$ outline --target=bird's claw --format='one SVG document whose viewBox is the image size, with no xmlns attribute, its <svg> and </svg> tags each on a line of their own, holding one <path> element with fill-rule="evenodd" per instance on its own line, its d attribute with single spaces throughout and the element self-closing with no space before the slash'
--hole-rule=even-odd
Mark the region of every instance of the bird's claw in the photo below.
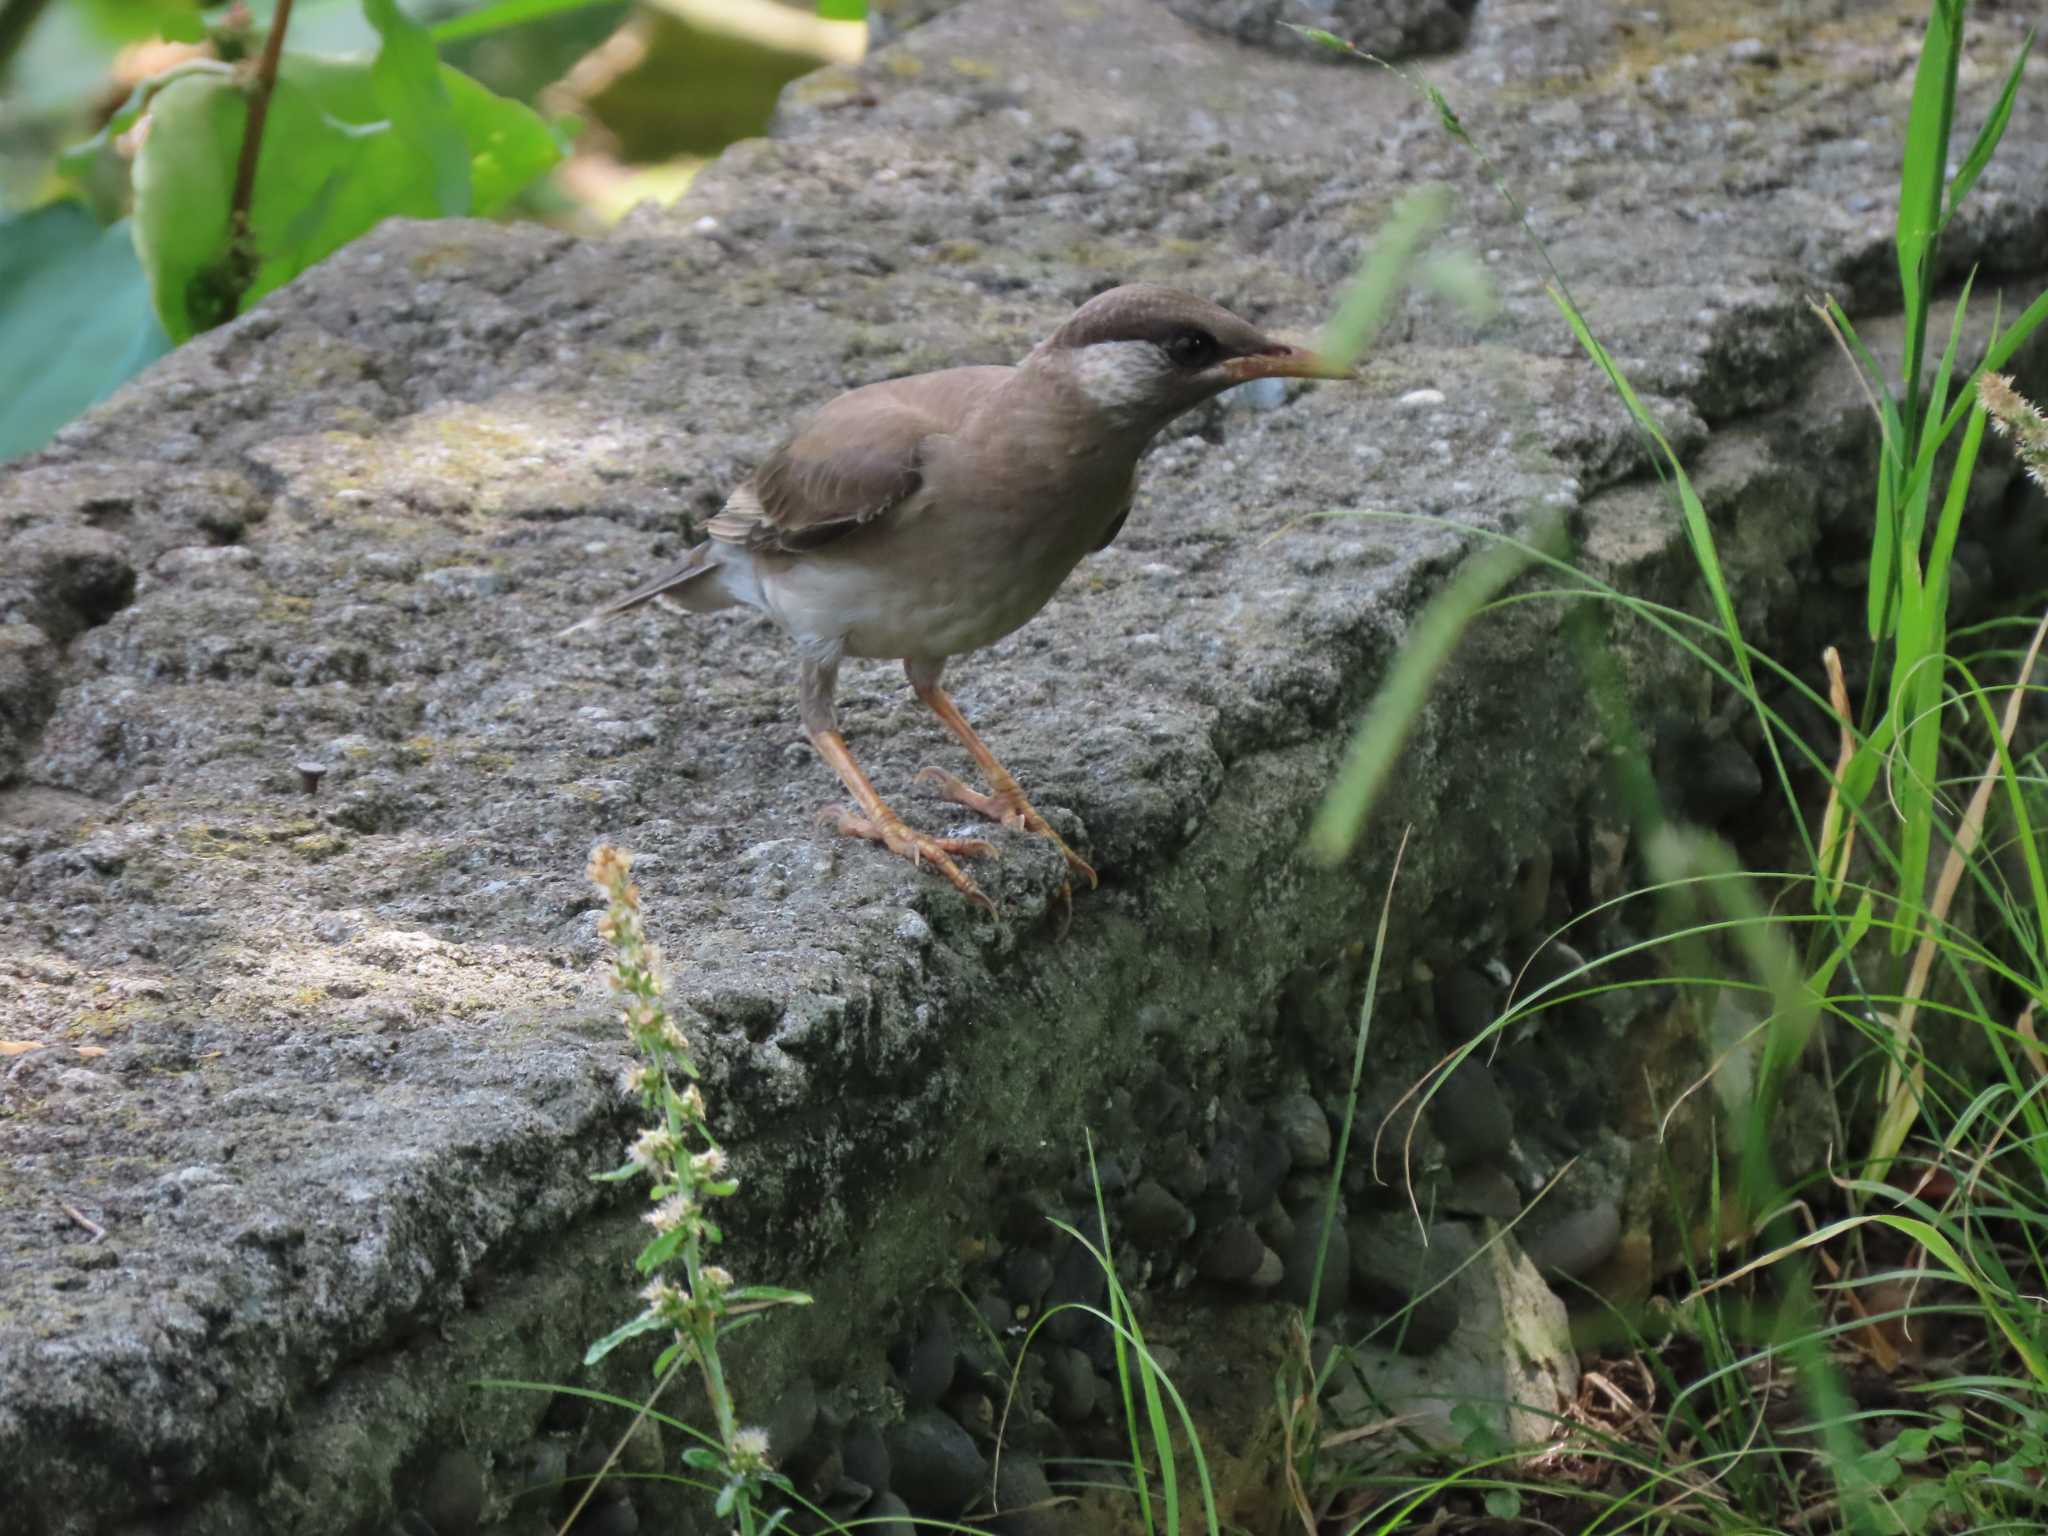
<svg viewBox="0 0 2048 1536">
<path fill-rule="evenodd" d="M 936 766 L 925 766 L 915 775 L 914 783 L 935 785 L 941 798 L 968 809 L 1011 830 L 1027 831 L 1050 840 L 1062 855 L 1072 873 L 1085 879 L 1090 889 L 1099 887 L 1099 879 L 1093 867 L 1075 852 L 1018 790 L 997 794 L 979 792 L 953 774 Z"/>
<path fill-rule="evenodd" d="M 878 843 L 897 856 L 907 859 L 915 868 L 928 865 L 971 902 L 994 916 L 997 909 L 977 883 L 954 862 L 956 858 L 999 858 L 1000 849 L 982 839 L 937 837 L 917 831 L 895 817 L 871 818 L 839 805 L 828 805 L 819 812 L 820 823 L 839 834 Z"/>
</svg>

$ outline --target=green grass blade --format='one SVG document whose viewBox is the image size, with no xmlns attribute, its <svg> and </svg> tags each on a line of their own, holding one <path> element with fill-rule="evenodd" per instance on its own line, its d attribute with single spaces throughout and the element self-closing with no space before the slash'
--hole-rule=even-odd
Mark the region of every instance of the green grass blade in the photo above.
<svg viewBox="0 0 2048 1536">
<path fill-rule="evenodd" d="M 1822 309 L 1823 316 L 1848 353 L 1866 388 L 1874 381 L 1878 393 L 1869 397 L 1880 427 L 1882 449 L 1874 491 L 1871 559 L 1866 583 L 1868 633 L 1874 641 L 1883 639 L 1891 628 L 1897 579 L 1898 509 L 1903 500 L 1904 456 L 1903 427 L 1899 404 L 1885 375 L 1837 301 L 1829 297 Z"/>
<path fill-rule="evenodd" d="M 1553 285 L 1551 295 L 1584 350 L 1601 369 L 1639 427 L 1653 442 L 1676 479 L 1685 531 L 1719 617 L 1739 659 L 1747 655 L 1741 645 L 1739 625 L 1705 509 L 1670 444 L 1611 355 L 1593 335 L 1582 313 Z"/>
<path fill-rule="evenodd" d="M 1906 337 L 1901 396 L 1905 403 L 1904 420 L 1908 439 L 1916 438 L 1919 418 L 1919 377 L 1923 360 L 1933 252 L 1942 220 L 1942 204 L 1961 44 L 1963 0 L 1933 0 L 1920 52 L 1906 130 L 1895 241 L 1901 282 Z"/>
<path fill-rule="evenodd" d="M 1415 623 L 1350 744 L 1336 780 L 1322 802 L 1307 836 L 1310 857 L 1327 866 L 1340 862 L 1354 847 L 1375 801 L 1437 677 L 1450 658 L 1472 618 L 1531 563 L 1528 554 L 1510 545 L 1496 545 L 1470 559 L 1450 584 L 1433 597 Z"/>
<path fill-rule="evenodd" d="M 1932 420 L 1945 418 L 1949 403 L 1949 386 L 1959 346 L 1966 311 L 1976 272 L 1974 268 L 1967 277 L 1954 307 L 1949 332 L 1929 396 L 1928 417 Z M 1947 435 L 1944 431 L 1923 431 L 1917 464 L 1930 464 Z M 1930 562 L 1929 571 L 1939 568 Z"/>
<path fill-rule="evenodd" d="M 1973 686 L 1967 694 L 1977 705 L 1998 758 L 2001 782 L 2014 824 L 2011 842 L 2018 849 L 2027 875 L 2032 911 L 2031 931 L 2019 912 L 2007 913 L 2008 931 L 2021 942 L 2036 971 L 2030 987 L 2020 983 L 2033 997 L 2048 992 L 2048 928 L 2048 876 L 2045 872 L 2024 782 L 2007 748 L 1999 715 L 1985 689 Z"/>
<path fill-rule="evenodd" d="M 1897 637 L 1896 682 L 1892 713 L 1904 726 L 1906 772 L 1892 780 L 1903 813 L 1901 894 L 1914 912 L 1893 938 L 1893 952 L 1903 954 L 1918 923 L 1918 897 L 1924 888 L 1938 799 L 1936 790 L 1948 645 L 1945 619 L 1947 572 L 1983 433 L 1985 414 L 1980 405 L 1972 414 L 1952 472 L 1929 556 L 1927 582 L 1920 583 L 1918 559 L 1905 560 L 1901 566 L 1908 579 Z"/>
<path fill-rule="evenodd" d="M 1360 357 L 1377 334 L 1401 292 L 1419 250 L 1444 222 L 1450 203 L 1449 190 L 1439 186 L 1420 189 L 1403 196 L 1377 234 L 1371 248 L 1322 334 L 1320 352 L 1345 367 Z"/>
<path fill-rule="evenodd" d="M 1976 1266 L 1966 1260 L 1944 1232 L 1925 1220 L 1880 1213 L 1874 1219 L 1916 1240 L 1957 1279 L 1975 1292 L 1987 1315 L 1996 1325 L 2031 1374 L 2037 1387 L 2048 1388 L 2048 1357 L 2008 1309 Z"/>
<path fill-rule="evenodd" d="M 1977 371 L 1973 373 L 1951 407 L 1941 427 L 1944 433 L 1952 432 L 1975 403 L 1975 383 L 1980 373 L 1999 371 L 2044 322 L 2048 322 L 2048 289 L 2044 291 L 2007 327 L 1995 337 Z"/>
<path fill-rule="evenodd" d="M 1117 1273 L 1112 1256 L 1069 1223 L 1053 1218 L 1050 1223 L 1087 1249 L 1104 1274 L 1109 1309 L 1108 1314 L 1086 1305 L 1070 1304 L 1074 1310 L 1094 1316 L 1111 1327 L 1121 1374 L 1127 1346 L 1136 1363 L 1141 1395 L 1146 1407 L 1145 1423 L 1152 1434 L 1160 1462 L 1162 1486 L 1161 1499 L 1167 1533 L 1179 1533 L 1179 1494 L 1166 1407 L 1169 1400 L 1186 1434 L 1202 1502 L 1207 1536 L 1216 1536 L 1221 1529 L 1214 1498 L 1213 1482 L 1201 1447 L 1196 1422 L 1178 1390 L 1161 1369 L 1146 1343 L 1136 1313 Z M 1137 1476 L 1141 1501 L 1145 1495 L 1142 1461 L 1138 1455 L 1137 1420 L 1130 1412 L 1129 1381 L 1124 1381 L 1127 1420 L 1134 1448 L 1133 1472 Z M 1098 1179 L 1096 1197 L 1099 1220 L 1102 1209 Z M 1152 1529 L 1148 1512 L 1145 1529 Z"/>
<path fill-rule="evenodd" d="M 1953 467 L 1942 510 L 1928 558 L 1928 600 L 1940 629 L 1942 644 L 1947 646 L 1946 613 L 1948 577 L 1960 523 L 1988 415 L 1979 404 L 1973 410 Z"/>
<path fill-rule="evenodd" d="M 1326 1189 L 1316 1261 L 1305 1317 L 1305 1330 L 1313 1330 L 1317 1318 L 1324 1268 L 1336 1222 L 1340 1191 L 1356 1115 L 1365 1061 L 1396 884 L 1410 835 L 1404 831 L 1388 877 L 1387 889 L 1375 937 L 1354 1042 L 1354 1055 L 1345 1111 Z"/>
<path fill-rule="evenodd" d="M 1995 151 L 2009 122 L 2036 34 L 2030 29 L 2009 71 L 1998 99 L 1949 188 L 1943 224 L 1952 219 Z"/>
</svg>

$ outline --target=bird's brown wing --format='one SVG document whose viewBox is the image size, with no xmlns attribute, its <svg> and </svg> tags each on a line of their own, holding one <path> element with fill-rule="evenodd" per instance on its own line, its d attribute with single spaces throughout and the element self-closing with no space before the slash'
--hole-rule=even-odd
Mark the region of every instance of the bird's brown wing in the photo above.
<svg viewBox="0 0 2048 1536">
<path fill-rule="evenodd" d="M 951 433 L 980 398 L 1012 370 L 999 368 L 963 368 L 869 385 L 834 399 L 767 459 L 705 527 L 710 537 L 754 551 L 802 552 L 816 548 L 890 513 L 915 497 L 923 483 L 924 456 L 931 439 Z"/>
</svg>

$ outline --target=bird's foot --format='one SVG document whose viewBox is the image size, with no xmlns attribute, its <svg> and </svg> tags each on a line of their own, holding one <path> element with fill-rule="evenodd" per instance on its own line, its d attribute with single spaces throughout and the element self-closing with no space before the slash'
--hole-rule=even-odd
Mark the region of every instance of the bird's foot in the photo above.
<svg viewBox="0 0 2048 1536">
<path fill-rule="evenodd" d="M 1090 864 L 1073 851 L 1020 791 L 1013 787 L 992 795 L 977 791 L 953 774 L 934 766 L 927 766 L 916 773 L 915 782 L 933 784 L 942 798 L 971 810 L 1005 827 L 1028 831 L 1051 841 L 1060 852 L 1073 874 L 1086 881 L 1091 890 L 1099 885 L 1098 876 Z"/>
<path fill-rule="evenodd" d="M 997 909 L 972 878 L 955 863 L 956 858 L 1000 857 L 996 846 L 981 839 L 935 837 L 915 830 L 893 815 L 874 818 L 857 813 L 843 806 L 831 805 L 820 811 L 820 820 L 840 834 L 875 842 L 918 867 L 928 865 L 968 900 L 993 915 Z"/>
</svg>

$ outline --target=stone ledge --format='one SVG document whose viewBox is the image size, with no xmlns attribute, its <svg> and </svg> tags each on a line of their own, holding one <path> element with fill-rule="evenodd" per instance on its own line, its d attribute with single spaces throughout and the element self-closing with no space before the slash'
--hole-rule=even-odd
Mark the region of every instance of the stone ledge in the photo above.
<svg viewBox="0 0 2048 1536">
<path fill-rule="evenodd" d="M 1566 505 L 1590 550 L 1667 602 L 1691 599 L 1681 536 L 1637 475 L 1639 448 L 1558 322 L 1498 200 L 1381 76 L 1244 51 L 1131 0 L 1027 42 L 999 0 L 980 0 L 918 30 L 852 75 L 795 87 L 782 141 L 739 147 L 679 209 L 595 242 L 483 225 L 391 226 L 161 365 L 0 482 L 5 554 L 97 550 L 134 574 L 125 607 L 0 593 L 31 663 L 0 705 L 21 769 L 0 808 L 0 1035 L 56 1041 L 1 1078 L 0 1497 L 36 1531 L 94 1530 L 133 1516 L 178 1530 L 344 1530 L 389 1516 L 389 1479 L 473 1412 L 463 1374 L 421 1375 L 406 1340 L 448 1325 L 508 1341 L 501 1374 L 560 1378 L 627 1295 L 483 1277 L 615 1261 L 622 1238 L 586 1178 L 621 1141 L 583 855 L 600 836 L 635 847 L 653 921 L 703 1031 L 715 1109 L 748 1184 L 739 1267 L 832 1300 L 754 1339 L 753 1383 L 860 1354 L 986 1220 L 996 1188 L 1060 1176 L 1107 1089 L 1156 1064 L 1204 1092 L 1253 1093 L 1348 1062 L 1347 960 L 1379 904 L 1385 841 L 1336 874 L 1306 869 L 1294 851 L 1358 708 L 1460 547 L 1443 529 L 1313 512 L 1398 510 L 1496 530 Z M 564 644 L 555 631 L 673 548 L 795 412 L 843 386 L 919 367 L 1014 357 L 1087 290 L 1136 274 L 1186 283 L 1282 324 L 1313 324 L 1397 186 L 1444 176 L 1465 190 L 1454 228 L 1502 279 L 1504 312 L 1481 329 L 1417 300 L 1353 389 L 1301 393 L 1273 411 L 1221 405 L 1153 455 L 1130 527 L 1031 627 L 957 669 L 960 702 L 1086 845 L 1107 879 L 1054 942 L 1055 857 L 1005 836 L 993 926 L 899 865 L 815 837 L 810 813 L 833 789 L 796 740 L 789 658 L 757 622 L 640 617 Z M 1437 76 L 1518 188 L 1603 335 L 1704 463 L 1747 614 L 1796 658 L 1854 602 L 1806 601 L 1862 516 L 1867 422 L 1799 301 L 1826 286 L 1867 310 L 1881 289 L 1892 126 L 1907 90 L 1890 12 L 1820 29 L 1767 76 L 1715 41 L 1643 69 L 1619 7 L 1576 17 L 1562 58 L 1553 7 L 1500 3 Z M 1381 827 L 1416 824 L 1394 941 L 1404 966 L 1373 1076 L 1405 1086 L 1439 1051 L 1409 971 L 1503 948 L 1515 880 L 1600 818 L 1597 743 L 1550 614 L 1529 608 L 1476 631 L 1420 725 Z M 2048 129 L 2032 83 L 1953 258 L 2021 271 L 2048 227 Z M 947 745 L 881 669 L 845 687 L 848 733 L 886 791 L 932 826 L 908 778 Z M 1688 668 L 1637 649 L 1633 676 L 1653 725 L 1715 729 Z M 523 1432 L 503 1405 L 483 1442 Z M 90 1246 L 66 1204 L 109 1230 Z M 330 1448 L 371 1446 L 344 1476 Z M 293 765 L 328 765 L 312 797 Z"/>
</svg>

